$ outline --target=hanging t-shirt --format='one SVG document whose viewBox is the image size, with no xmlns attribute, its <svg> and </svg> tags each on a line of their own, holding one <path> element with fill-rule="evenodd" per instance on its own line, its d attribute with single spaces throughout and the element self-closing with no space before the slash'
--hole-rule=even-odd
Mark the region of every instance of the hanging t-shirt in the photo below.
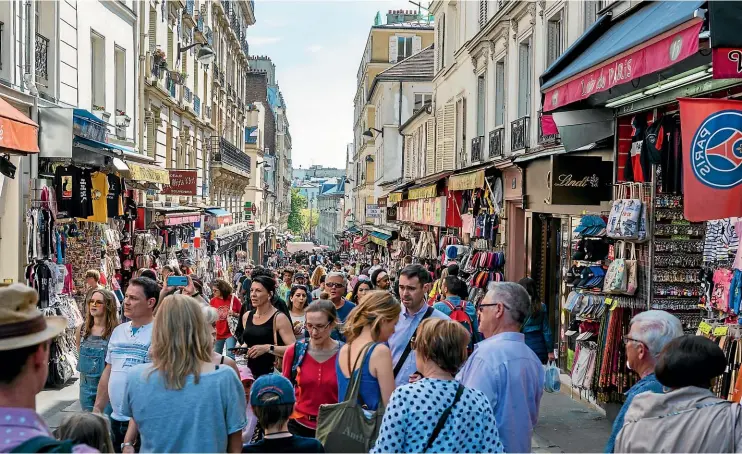
<svg viewBox="0 0 742 454">
<path fill-rule="evenodd" d="M 78 182 L 79 181 L 78 202 L 73 211 L 74 217 L 83 218 L 87 218 L 93 214 L 92 187 L 91 170 L 80 170 Z"/>
<path fill-rule="evenodd" d="M 123 215 L 123 187 L 121 178 L 117 175 L 113 174 L 109 174 L 107 178 L 108 182 L 107 209 L 107 214 L 109 218 L 111 218 Z"/>
<path fill-rule="evenodd" d="M 55 171 L 54 184 L 58 210 L 58 218 L 64 218 L 73 217 L 76 210 L 75 206 L 79 206 L 79 189 L 80 169 L 73 166 L 58 166 Z M 77 191 L 77 196 L 74 195 Z"/>
<path fill-rule="evenodd" d="M 92 214 L 87 217 L 87 220 L 92 222 L 105 223 L 107 220 L 108 207 L 107 209 L 108 184 L 107 175 L 101 172 L 96 172 L 92 174 L 91 180 L 92 184 L 91 188 Z"/>
</svg>

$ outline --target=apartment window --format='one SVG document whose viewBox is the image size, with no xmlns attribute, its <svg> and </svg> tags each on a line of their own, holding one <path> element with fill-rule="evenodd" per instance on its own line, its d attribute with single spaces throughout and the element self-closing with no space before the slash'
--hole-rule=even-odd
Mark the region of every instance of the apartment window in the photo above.
<svg viewBox="0 0 742 454">
<path fill-rule="evenodd" d="M 504 91 L 505 79 L 505 60 L 503 59 L 496 62 L 495 69 L 495 125 L 499 126 L 504 124 L 505 104 L 505 95 Z"/>
<path fill-rule="evenodd" d="M 584 25 L 585 29 L 589 28 L 593 23 L 595 23 L 598 17 L 598 12 L 608 3 L 604 0 L 588 0 L 584 2 L 585 12 L 585 21 Z"/>
<path fill-rule="evenodd" d="M 530 111 L 532 83 L 531 71 L 532 61 L 532 37 L 527 38 L 519 44 L 519 52 L 518 109 L 518 117 L 524 117 L 529 115 Z"/>
<path fill-rule="evenodd" d="M 403 37 L 399 36 L 401 37 L 397 37 L 397 62 L 401 61 L 409 57 L 413 54 L 413 37 Z"/>
<path fill-rule="evenodd" d="M 114 65 L 115 107 L 116 111 L 126 111 L 126 51 L 122 48 L 118 46 L 115 46 L 114 51 Z"/>
<path fill-rule="evenodd" d="M 417 113 L 419 111 L 428 103 L 432 103 L 432 94 L 414 94 L 414 106 L 413 113 Z"/>
<path fill-rule="evenodd" d="M 486 92 L 485 88 L 486 74 L 480 74 L 477 79 L 477 121 L 476 125 L 477 131 L 477 136 L 484 136 L 485 132 L 485 128 Z"/>
<path fill-rule="evenodd" d="M 563 43 L 564 29 L 563 12 L 561 11 L 549 19 L 547 25 L 547 67 L 551 65 L 563 52 Z"/>
<path fill-rule="evenodd" d="M 91 36 L 91 68 L 92 90 L 92 105 L 95 106 L 105 108 L 105 70 L 106 66 L 105 59 L 105 41 L 104 37 L 92 31 Z"/>
</svg>

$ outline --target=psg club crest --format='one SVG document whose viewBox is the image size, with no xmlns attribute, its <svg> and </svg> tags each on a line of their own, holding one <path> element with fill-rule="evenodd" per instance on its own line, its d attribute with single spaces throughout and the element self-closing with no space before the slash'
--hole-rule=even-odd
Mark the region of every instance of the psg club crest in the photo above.
<svg viewBox="0 0 742 454">
<path fill-rule="evenodd" d="M 696 130 L 691 145 L 691 167 L 696 178 L 705 185 L 717 189 L 730 189 L 742 183 L 742 110 L 725 110 L 709 115 Z"/>
<path fill-rule="evenodd" d="M 679 98 L 682 139 L 683 168 L 682 173 L 684 201 L 684 216 L 688 221 L 695 222 L 742 216 L 742 102 L 733 100 L 698 98 Z"/>
</svg>

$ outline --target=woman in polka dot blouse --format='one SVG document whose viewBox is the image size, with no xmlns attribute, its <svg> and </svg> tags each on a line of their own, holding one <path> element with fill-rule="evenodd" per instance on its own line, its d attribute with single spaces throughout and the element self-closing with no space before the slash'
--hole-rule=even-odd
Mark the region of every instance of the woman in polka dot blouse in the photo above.
<svg viewBox="0 0 742 454">
<path fill-rule="evenodd" d="M 371 453 L 402 453 L 413 452 L 462 453 L 468 452 L 501 453 L 503 449 L 491 407 L 485 395 L 480 391 L 462 386 L 454 379 L 454 375 L 466 359 L 469 334 L 457 321 L 429 318 L 420 323 L 413 347 L 416 352 L 416 365 L 421 379 L 397 388 L 393 393 L 386 409 L 378 438 Z"/>
</svg>

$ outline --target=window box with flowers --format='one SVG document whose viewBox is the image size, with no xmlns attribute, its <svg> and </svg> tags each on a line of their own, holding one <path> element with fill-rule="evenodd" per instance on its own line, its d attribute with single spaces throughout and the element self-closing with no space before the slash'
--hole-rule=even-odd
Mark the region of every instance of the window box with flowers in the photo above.
<svg viewBox="0 0 742 454">
<path fill-rule="evenodd" d="M 175 84 L 180 85 L 184 84 L 187 79 L 188 75 L 186 72 L 175 71 L 171 71 L 170 74 L 170 78 Z"/>
<path fill-rule="evenodd" d="M 128 116 L 125 111 L 118 109 L 116 109 L 116 113 L 115 122 L 117 127 L 127 127 L 130 125 L 131 121 L 131 117 Z"/>
</svg>

